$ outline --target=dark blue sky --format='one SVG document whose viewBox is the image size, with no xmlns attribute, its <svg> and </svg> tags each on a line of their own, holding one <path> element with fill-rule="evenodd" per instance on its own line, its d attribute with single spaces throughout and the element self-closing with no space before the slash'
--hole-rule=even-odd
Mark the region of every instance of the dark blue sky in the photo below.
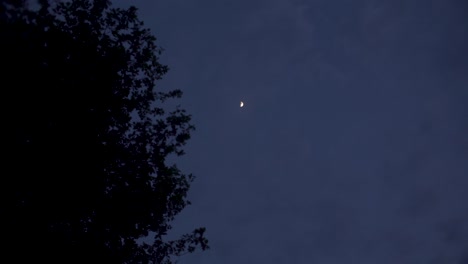
<svg viewBox="0 0 468 264">
<path fill-rule="evenodd" d="M 184 97 L 180 102 L 192 115 L 197 129 L 186 148 L 187 155 L 177 161 L 183 170 L 197 175 L 189 196 L 193 204 L 181 213 L 176 222 L 176 232 L 187 232 L 198 226 L 206 226 L 212 250 L 183 256 L 180 264 L 296 263 L 338 264 L 345 263 L 368 264 L 468 264 L 468 2 L 464 0 L 383 0 L 379 1 L 277 0 L 224 1 L 214 0 L 170 0 L 145 1 L 131 1 L 140 9 L 139 13 L 165 50 L 162 61 L 172 69 L 159 84 L 164 89 L 183 89 Z M 121 0 L 117 4 L 127 6 L 130 2 Z M 245 101 L 245 108 L 239 108 L 239 100 Z"/>
</svg>

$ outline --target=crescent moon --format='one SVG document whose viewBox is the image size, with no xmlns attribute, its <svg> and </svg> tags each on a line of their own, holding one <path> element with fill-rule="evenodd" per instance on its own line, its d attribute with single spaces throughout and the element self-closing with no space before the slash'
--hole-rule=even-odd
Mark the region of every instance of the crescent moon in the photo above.
<svg viewBox="0 0 468 264">
<path fill-rule="evenodd" d="M 242 106 L 243 108 L 244 104 L 241 100 L 240 105 L 241 108 Z"/>
</svg>

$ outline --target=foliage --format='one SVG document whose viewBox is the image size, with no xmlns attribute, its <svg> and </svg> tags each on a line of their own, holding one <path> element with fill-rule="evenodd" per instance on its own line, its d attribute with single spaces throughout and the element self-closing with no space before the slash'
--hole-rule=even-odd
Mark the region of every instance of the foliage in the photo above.
<svg viewBox="0 0 468 264">
<path fill-rule="evenodd" d="M 173 256 L 178 256 L 200 247 L 204 250 L 208 248 L 203 228 L 199 228 L 175 241 L 164 241 L 173 219 L 190 202 L 185 198 L 194 176 L 184 174 L 173 164 L 166 161 L 170 155 L 184 155 L 182 149 L 194 128 L 190 123 L 190 116 L 179 106 L 169 112 L 162 108 L 164 101 L 182 96 L 181 90 L 167 91 L 156 90 L 156 82 L 168 71 L 168 67 L 159 63 L 160 48 L 155 44 L 155 38 L 137 17 L 136 8 L 123 9 L 112 8 L 107 0 L 77 0 L 61 2 L 39 1 L 38 5 L 29 7 L 27 1 L 9 1 L 0 2 L 0 47 L 2 71 L 4 137 L 3 141 L 4 173 L 2 216 L 7 216 L 4 234 L 10 254 L 20 251 L 27 253 L 15 255 L 18 263 L 41 260 L 48 262 L 86 262 L 101 259 L 108 263 L 172 263 Z M 155 234 L 154 239 L 146 244 L 137 242 L 150 234 Z"/>
</svg>

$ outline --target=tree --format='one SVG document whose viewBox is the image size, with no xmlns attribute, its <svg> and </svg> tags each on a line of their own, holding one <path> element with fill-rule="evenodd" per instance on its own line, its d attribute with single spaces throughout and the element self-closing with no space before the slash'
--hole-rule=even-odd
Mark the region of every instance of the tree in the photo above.
<svg viewBox="0 0 468 264">
<path fill-rule="evenodd" d="M 197 248 L 208 249 L 208 242 L 204 235 L 205 228 L 199 228 L 177 240 L 167 241 L 165 237 L 170 230 L 173 218 L 190 203 L 186 198 L 193 176 L 182 173 L 175 164 L 170 164 L 166 159 L 172 155 L 179 156 L 184 154 L 182 149 L 194 128 L 190 122 L 191 116 L 178 106 L 170 111 L 163 107 L 166 100 L 178 98 L 183 94 L 180 90 L 164 91 L 156 85 L 169 68 L 159 63 L 161 50 L 155 43 L 156 39 L 138 18 L 135 6 L 125 9 L 113 8 L 108 0 L 41 1 L 29 8 L 27 1 L 10 0 L 0 2 L 0 54 L 3 107 L 3 183 L 1 213 L 5 218 L 3 233 L 5 251 L 19 263 L 30 261 L 86 263 L 100 258 L 106 263 L 172 263 L 174 257 L 193 251 Z M 138 242 L 142 238 L 153 235 L 151 242 Z"/>
</svg>

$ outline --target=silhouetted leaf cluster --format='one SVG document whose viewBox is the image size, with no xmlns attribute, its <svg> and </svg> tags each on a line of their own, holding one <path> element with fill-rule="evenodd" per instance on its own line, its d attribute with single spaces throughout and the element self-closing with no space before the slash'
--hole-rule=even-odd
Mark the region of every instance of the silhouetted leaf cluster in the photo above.
<svg viewBox="0 0 468 264">
<path fill-rule="evenodd" d="M 127 9 L 112 8 L 107 0 L 40 1 L 28 7 L 28 1 L 9 0 L 0 2 L 0 61 L 2 65 L 1 79 L 3 114 L 3 187 L 2 216 L 5 220 L 3 236 L 9 246 L 5 248 L 15 259 L 15 264 L 31 261 L 87 263 L 101 259 L 106 263 L 172 263 L 172 256 L 179 256 L 198 248 L 208 249 L 203 227 L 174 241 L 164 241 L 165 236 L 171 228 L 171 221 L 189 202 L 186 198 L 193 176 L 184 174 L 166 160 L 169 155 L 183 155 L 182 149 L 194 128 L 190 123 L 190 115 L 178 107 L 171 111 L 164 110 L 162 102 L 183 95 L 179 90 L 165 92 L 157 88 L 156 82 L 168 71 L 168 67 L 159 63 L 160 48 L 155 44 L 155 38 L 138 18 L 134 7 Z M 137 240 L 155 233 L 152 243 L 138 243 Z"/>
</svg>

